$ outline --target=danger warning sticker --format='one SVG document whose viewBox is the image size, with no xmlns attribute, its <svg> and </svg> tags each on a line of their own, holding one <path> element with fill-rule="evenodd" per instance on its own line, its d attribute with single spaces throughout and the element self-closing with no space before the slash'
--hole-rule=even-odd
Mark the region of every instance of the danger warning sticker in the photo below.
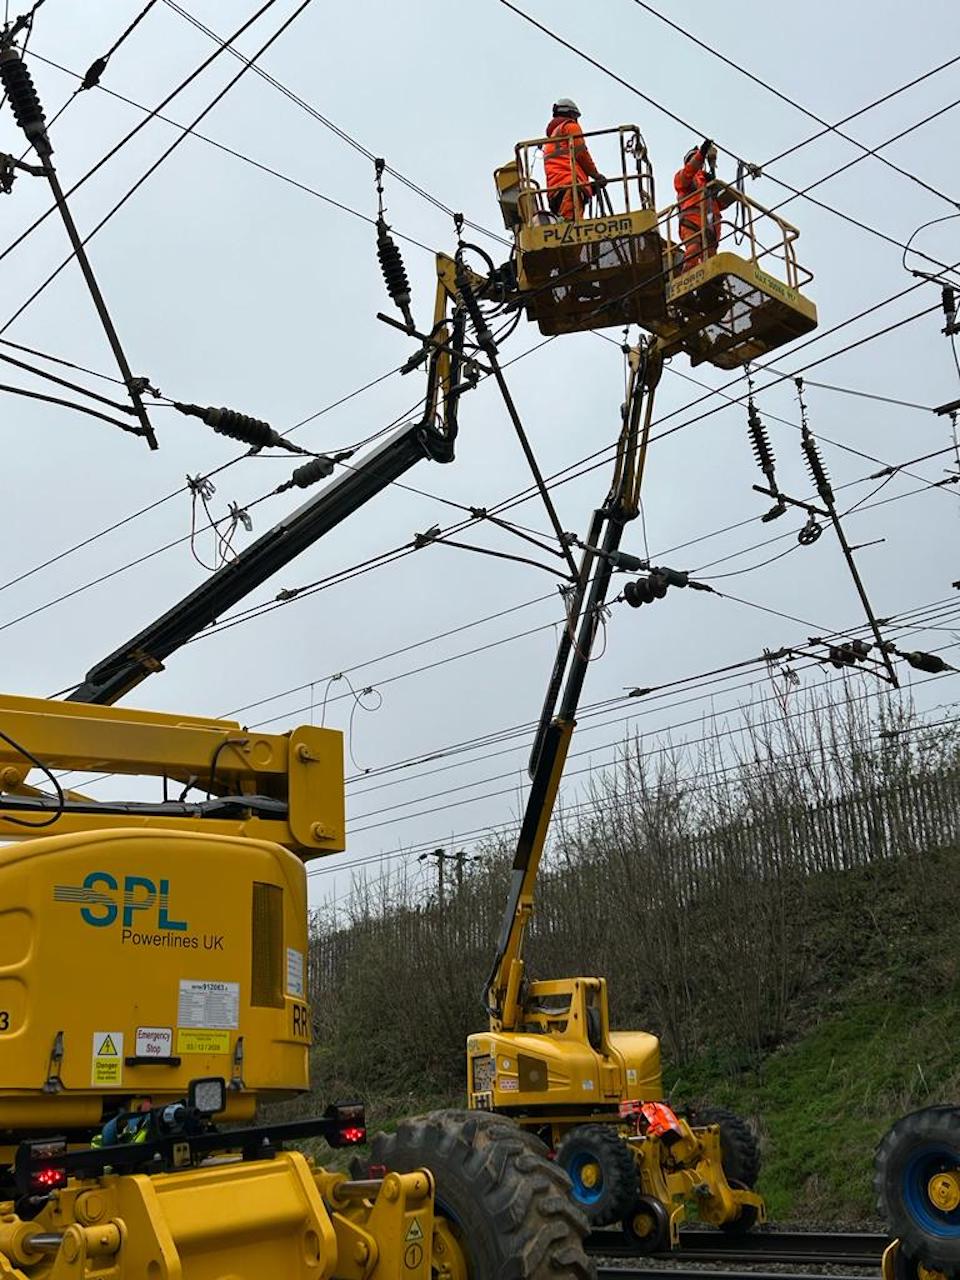
<svg viewBox="0 0 960 1280">
<path fill-rule="evenodd" d="M 117 1087 L 122 1085 L 123 1073 L 123 1053 L 124 1035 L 122 1031 L 98 1031 L 93 1033 L 92 1044 L 92 1059 L 91 1080 L 93 1087 Z"/>
</svg>

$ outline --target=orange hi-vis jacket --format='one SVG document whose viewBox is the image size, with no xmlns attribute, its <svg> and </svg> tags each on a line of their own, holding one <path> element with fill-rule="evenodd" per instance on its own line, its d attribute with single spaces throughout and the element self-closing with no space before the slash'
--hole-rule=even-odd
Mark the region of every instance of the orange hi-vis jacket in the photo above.
<svg viewBox="0 0 960 1280">
<path fill-rule="evenodd" d="M 579 123 L 573 117 L 555 116 L 547 126 L 546 135 L 551 139 L 543 148 L 549 202 L 554 212 L 568 219 L 581 211 L 584 203 L 593 194 L 590 180 L 599 174 L 585 142 Z M 578 208 L 574 209 L 573 181 L 577 184 L 576 192 Z"/>
<path fill-rule="evenodd" d="M 703 194 L 710 180 L 704 169 L 704 160 L 698 150 L 675 175 L 674 184 L 678 202 L 680 238 L 684 243 L 684 266 L 697 265 L 703 256 L 712 256 L 716 251 L 720 239 L 722 219 L 721 211 L 731 201 L 715 194 Z"/>
</svg>

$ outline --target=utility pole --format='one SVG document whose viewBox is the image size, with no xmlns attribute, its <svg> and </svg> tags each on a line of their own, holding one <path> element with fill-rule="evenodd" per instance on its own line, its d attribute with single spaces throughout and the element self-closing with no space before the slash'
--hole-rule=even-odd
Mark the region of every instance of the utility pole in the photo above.
<svg viewBox="0 0 960 1280">
<path fill-rule="evenodd" d="M 469 855 L 463 850 L 449 852 L 441 847 L 419 855 L 418 861 L 422 862 L 429 859 L 435 860 L 437 868 L 438 896 L 438 903 L 442 913 L 445 905 L 445 864 L 452 861 L 455 865 L 455 871 L 458 894 L 462 891 L 464 883 L 464 869 L 466 861 L 477 862 L 482 861 L 480 855 Z"/>
</svg>

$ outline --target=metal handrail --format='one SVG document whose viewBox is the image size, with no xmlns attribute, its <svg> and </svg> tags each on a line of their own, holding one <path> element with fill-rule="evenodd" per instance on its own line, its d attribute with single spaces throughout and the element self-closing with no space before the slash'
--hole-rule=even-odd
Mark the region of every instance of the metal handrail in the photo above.
<svg viewBox="0 0 960 1280">
<path fill-rule="evenodd" d="M 794 246 L 800 232 L 793 225 L 734 187 L 718 179 L 713 179 L 697 193 L 692 193 L 675 202 L 659 213 L 658 220 L 669 254 L 680 248 L 685 253 L 690 244 L 698 241 L 701 261 L 715 256 L 723 240 L 735 233 L 732 225 L 714 242 L 708 215 L 708 203 L 721 193 L 730 198 L 724 213 L 734 204 L 740 205 L 744 212 L 742 233 L 749 245 L 749 252 L 744 252 L 740 246 L 734 251 L 757 264 L 765 258 L 772 257 L 783 264 L 785 283 L 798 292 L 813 279 L 813 272 L 799 264 Z M 758 236 L 755 223 L 768 219 L 775 229 L 774 243 L 767 245 Z M 681 216 L 692 211 L 699 218 L 699 232 L 683 234 L 679 225 Z M 683 274 L 684 266 L 682 262 L 670 269 L 670 277 L 677 278 Z M 677 222 L 676 235 L 673 226 L 674 217 Z"/>
<path fill-rule="evenodd" d="M 551 214 L 550 195 L 573 190 L 575 209 L 587 207 L 589 198 L 579 198 L 579 193 L 585 184 L 578 181 L 573 141 L 594 139 L 613 136 L 618 139 L 620 175 L 607 175 L 606 194 L 609 208 L 616 214 L 656 208 L 653 172 L 645 142 L 639 128 L 633 124 L 615 127 L 584 132 L 576 140 L 545 136 L 522 141 L 516 144 L 515 153 L 520 190 L 520 215 L 525 224 L 532 225 L 537 215 Z M 538 181 L 533 172 L 538 154 L 546 144 L 556 145 L 566 141 L 571 168 L 571 183 L 548 187 Z M 622 194 L 623 209 L 616 208 L 611 196 L 611 190 Z"/>
</svg>

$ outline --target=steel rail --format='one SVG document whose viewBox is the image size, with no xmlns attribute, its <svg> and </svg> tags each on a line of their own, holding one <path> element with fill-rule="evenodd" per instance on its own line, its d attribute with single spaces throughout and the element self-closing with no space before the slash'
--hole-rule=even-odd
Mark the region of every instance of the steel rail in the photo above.
<svg viewBox="0 0 960 1280">
<path fill-rule="evenodd" d="M 677 1268 L 605 1266 L 600 1265 L 596 1272 L 598 1280 L 623 1280 L 628 1277 L 646 1280 L 823 1280 L 818 1274 L 804 1273 L 762 1272 L 750 1270 L 742 1272 L 698 1269 L 689 1271 Z M 845 1280 L 876 1280 L 876 1275 L 870 1275 L 845 1277 Z"/>
<path fill-rule="evenodd" d="M 765 1262 L 859 1266 L 878 1266 L 884 1249 L 889 1242 L 888 1237 L 878 1233 L 860 1233 L 760 1231 L 738 1236 L 715 1230 L 682 1231 L 679 1248 L 670 1252 L 649 1255 L 654 1258 L 686 1262 L 702 1259 L 730 1262 Z M 640 1251 L 620 1232 L 610 1230 L 594 1232 L 588 1239 L 587 1248 L 592 1254 L 609 1257 L 637 1257 Z"/>
</svg>

